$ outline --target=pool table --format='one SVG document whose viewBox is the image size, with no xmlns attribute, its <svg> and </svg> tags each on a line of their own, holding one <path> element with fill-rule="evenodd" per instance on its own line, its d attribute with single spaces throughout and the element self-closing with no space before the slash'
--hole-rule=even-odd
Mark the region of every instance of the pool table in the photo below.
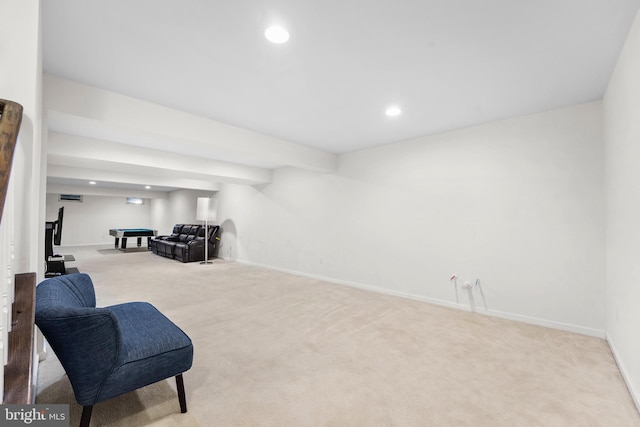
<svg viewBox="0 0 640 427">
<path fill-rule="evenodd" d="M 137 248 L 141 247 L 142 237 L 147 237 L 147 248 L 150 249 L 150 242 L 152 237 L 157 236 L 157 230 L 142 228 L 132 228 L 128 229 L 124 228 L 117 228 L 115 229 L 110 229 L 109 231 L 110 235 L 115 237 L 115 248 L 120 250 L 125 251 L 127 247 L 127 238 L 137 238 Z M 121 246 L 119 247 L 120 239 L 121 241 Z"/>
</svg>

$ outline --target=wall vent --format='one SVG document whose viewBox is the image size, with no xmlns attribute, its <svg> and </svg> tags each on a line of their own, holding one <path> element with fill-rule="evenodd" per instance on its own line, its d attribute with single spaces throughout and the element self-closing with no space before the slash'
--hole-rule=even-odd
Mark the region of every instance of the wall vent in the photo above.
<svg viewBox="0 0 640 427">
<path fill-rule="evenodd" d="M 83 201 L 83 196 L 81 195 L 67 194 L 60 194 L 59 197 L 59 201 L 69 201 L 82 203 Z"/>
</svg>

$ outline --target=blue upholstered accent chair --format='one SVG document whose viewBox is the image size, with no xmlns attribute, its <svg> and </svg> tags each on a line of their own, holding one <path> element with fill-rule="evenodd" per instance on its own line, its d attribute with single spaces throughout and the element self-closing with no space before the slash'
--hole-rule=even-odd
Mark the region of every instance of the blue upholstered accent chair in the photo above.
<svg viewBox="0 0 640 427">
<path fill-rule="evenodd" d="M 132 302 L 96 309 L 95 291 L 90 276 L 81 273 L 61 276 L 44 280 L 36 287 L 36 307 L 35 322 L 60 361 L 72 385 L 76 400 L 83 408 L 80 427 L 89 427 L 92 409 L 95 404 L 162 380 L 175 376 L 181 412 L 187 412 L 182 374 L 192 366 L 193 348 L 190 338 L 179 328 L 148 302 Z"/>
</svg>

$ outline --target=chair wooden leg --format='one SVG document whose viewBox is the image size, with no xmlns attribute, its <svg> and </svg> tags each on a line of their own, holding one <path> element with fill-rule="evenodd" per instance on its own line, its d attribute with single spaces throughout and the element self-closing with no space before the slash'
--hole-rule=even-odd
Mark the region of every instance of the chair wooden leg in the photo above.
<svg viewBox="0 0 640 427">
<path fill-rule="evenodd" d="M 177 390 L 179 400 L 181 411 L 181 413 L 186 413 L 187 411 L 186 399 L 184 385 L 183 378 L 182 374 L 180 374 L 175 377 L 176 378 Z"/>
<path fill-rule="evenodd" d="M 85 406 L 84 405 L 80 423 L 80 427 L 89 427 L 93 407 L 92 405 L 90 406 Z"/>
</svg>

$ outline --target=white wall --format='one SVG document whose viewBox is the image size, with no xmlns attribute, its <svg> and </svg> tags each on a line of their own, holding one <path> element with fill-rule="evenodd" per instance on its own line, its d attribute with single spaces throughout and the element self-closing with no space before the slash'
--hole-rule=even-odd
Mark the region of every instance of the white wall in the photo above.
<svg viewBox="0 0 640 427">
<path fill-rule="evenodd" d="M 114 238 L 108 234 L 110 228 L 152 228 L 157 229 L 159 234 L 170 234 L 175 223 L 188 223 L 195 224 L 199 223 L 196 219 L 196 201 L 198 197 L 213 197 L 216 193 L 196 190 L 179 190 L 168 193 L 167 198 L 158 198 L 144 199 L 144 205 L 126 204 L 126 196 L 89 195 L 83 194 L 83 203 L 66 201 L 61 203 L 58 199 L 59 193 L 47 193 L 46 202 L 46 221 L 56 221 L 59 207 L 65 206 L 64 214 L 62 240 L 62 246 L 102 244 L 113 244 Z"/>
<path fill-rule="evenodd" d="M 152 227 L 158 229 L 160 235 L 170 234 L 175 224 L 196 224 L 200 223 L 196 218 L 197 197 L 211 197 L 215 195 L 215 192 L 202 191 L 198 190 L 178 190 L 168 193 L 168 199 L 155 199 L 151 200 L 151 221 Z"/>
<path fill-rule="evenodd" d="M 15 150 L 7 199 L 0 224 L 0 269 L 1 273 L 0 292 L 0 360 L 7 357 L 7 333 L 10 328 L 11 304 L 13 296 L 14 274 L 36 271 L 42 278 L 44 248 L 39 244 L 44 234 L 43 220 L 44 174 L 42 131 L 41 85 L 42 66 L 40 24 L 40 2 L 36 0 L 0 0 L 0 97 L 23 105 L 23 117 Z M 3 390 L 3 371 L 4 363 L 0 363 L 0 390 Z M 35 371 L 32 378 L 37 376 Z"/>
<path fill-rule="evenodd" d="M 42 76 L 41 46 L 39 25 L 40 2 L 36 0 L 18 1 L 0 0 L 0 65 L 0 97 L 19 103 L 24 107 L 22 122 L 15 151 L 10 183 L 12 190 L 16 196 L 5 209 L 13 212 L 13 222 L 12 231 L 21 238 L 14 240 L 13 272 L 38 271 L 39 263 L 37 244 L 41 227 L 36 227 L 45 212 L 37 201 L 43 196 L 41 173 L 43 164 L 42 159 L 42 106 L 41 102 Z M 32 194 L 33 198 L 20 197 L 24 194 Z"/>
<path fill-rule="evenodd" d="M 53 221 L 57 219 L 59 207 L 64 206 L 64 213 L 62 233 L 62 246 L 94 244 L 114 244 L 114 237 L 109 235 L 109 228 L 150 228 L 150 204 L 149 199 L 144 199 L 143 205 L 126 204 L 126 197 L 122 196 L 117 197 L 84 195 L 82 203 L 76 202 L 59 202 L 57 193 L 47 193 L 46 216 L 47 221 Z"/>
<path fill-rule="evenodd" d="M 276 170 L 271 184 L 255 187 L 224 185 L 220 193 L 220 221 L 223 227 L 220 255 L 245 261 L 449 304 L 456 304 L 454 290 L 448 279 L 454 271 L 464 280 L 481 279 L 489 308 L 498 314 L 604 337 L 604 230 L 601 104 L 596 102 L 353 153 L 341 156 L 337 173 L 316 173 L 290 169 Z M 468 307 L 468 298 L 461 296 L 461 304 Z"/>
<path fill-rule="evenodd" d="M 607 270 L 607 337 L 636 403 L 640 408 L 640 337 L 638 333 L 640 322 L 640 171 L 638 165 L 640 154 L 640 16 L 638 14 L 611 79 L 604 99 L 605 147 L 606 230 Z"/>
</svg>

